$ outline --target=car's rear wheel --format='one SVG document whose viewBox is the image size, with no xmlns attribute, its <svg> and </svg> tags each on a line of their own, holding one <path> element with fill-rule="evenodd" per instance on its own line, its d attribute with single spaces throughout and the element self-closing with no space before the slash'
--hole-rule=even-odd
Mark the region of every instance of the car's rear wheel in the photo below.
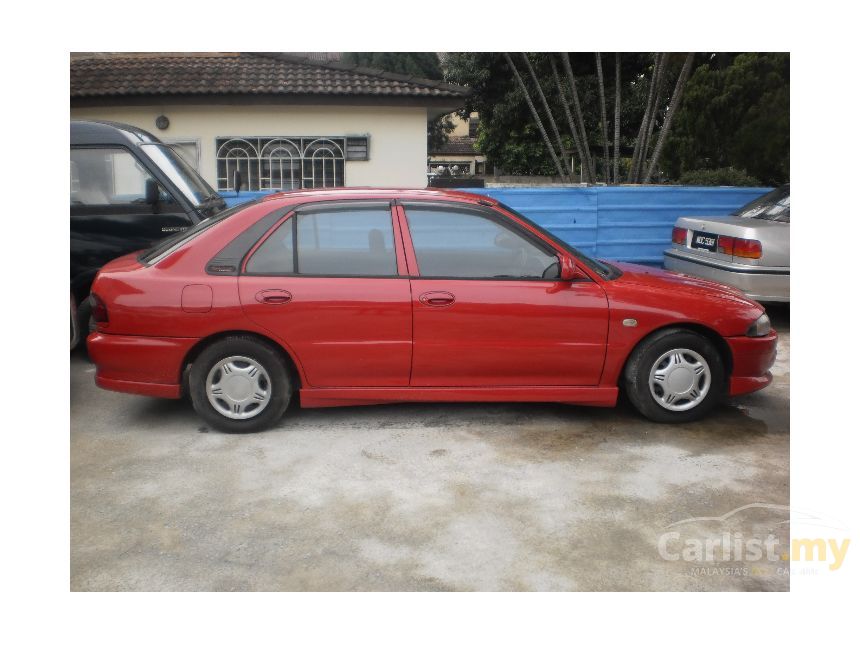
<svg viewBox="0 0 860 645">
<path fill-rule="evenodd" d="M 719 351 L 709 339 L 697 333 L 683 329 L 668 329 L 656 333 L 642 341 L 633 352 L 625 368 L 625 380 L 626 392 L 633 405 L 645 416 L 654 421 L 665 423 L 694 421 L 707 414 L 722 397 L 725 391 L 725 368 Z"/>
<path fill-rule="evenodd" d="M 233 336 L 219 340 L 203 350 L 193 362 L 189 377 L 189 389 L 194 408 L 210 426 L 229 432 L 252 432 L 262 430 L 272 425 L 282 416 L 290 401 L 293 389 L 289 373 L 280 354 L 268 344 L 247 336 Z"/>
</svg>

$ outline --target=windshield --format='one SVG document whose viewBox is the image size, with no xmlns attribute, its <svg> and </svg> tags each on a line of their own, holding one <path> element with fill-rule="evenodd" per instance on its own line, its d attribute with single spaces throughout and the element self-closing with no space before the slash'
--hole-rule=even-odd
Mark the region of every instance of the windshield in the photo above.
<svg viewBox="0 0 860 645">
<path fill-rule="evenodd" d="M 194 237 L 211 226 L 220 222 L 256 202 L 248 202 L 223 211 L 216 215 L 200 221 L 194 225 L 161 240 L 152 247 L 144 251 L 138 258 L 140 262 L 147 264 L 159 256 L 166 251 L 177 245 Z"/>
<path fill-rule="evenodd" d="M 622 275 L 621 270 L 616 267 L 592 258 L 572 246 L 551 233 L 528 217 L 518 212 L 512 208 L 500 202 L 499 201 L 498 206 L 517 217 L 533 225 L 538 228 L 560 246 L 567 251 L 593 271 L 605 279 L 612 280 Z"/>
<path fill-rule="evenodd" d="M 790 223 L 790 189 L 789 185 L 785 185 L 774 190 L 762 196 L 739 209 L 732 215 L 744 218 L 752 218 L 772 221 Z"/>
<path fill-rule="evenodd" d="M 207 201 L 212 202 L 222 199 L 206 182 L 178 153 L 168 146 L 163 144 L 146 143 L 139 146 L 145 153 L 194 206 L 208 205 Z"/>
</svg>

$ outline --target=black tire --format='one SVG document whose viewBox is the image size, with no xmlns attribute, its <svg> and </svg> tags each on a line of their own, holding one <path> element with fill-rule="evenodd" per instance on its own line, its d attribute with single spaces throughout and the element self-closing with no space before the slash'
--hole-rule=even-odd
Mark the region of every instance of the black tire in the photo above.
<svg viewBox="0 0 860 645">
<path fill-rule="evenodd" d="M 709 339 L 693 331 L 675 328 L 658 331 L 645 339 L 636 347 L 627 362 L 624 372 L 625 391 L 631 402 L 637 410 L 650 420 L 661 423 L 680 423 L 698 420 L 710 412 L 719 401 L 724 397 L 726 384 L 724 363 L 719 351 Z M 687 410 L 670 410 L 659 404 L 652 393 L 649 381 L 651 370 L 657 360 L 667 352 L 675 349 L 691 350 L 699 354 L 705 361 L 710 372 L 710 383 L 708 391 L 695 406 Z"/>
<path fill-rule="evenodd" d="M 92 306 L 89 296 L 86 296 L 78 306 L 77 312 L 80 337 L 82 341 L 86 339 L 89 334 L 96 330 L 96 324 L 92 316 Z"/>
<path fill-rule="evenodd" d="M 223 338 L 204 349 L 192 364 L 189 376 L 189 391 L 194 409 L 211 427 L 227 432 L 236 433 L 256 432 L 269 428 L 282 417 L 291 399 L 294 387 L 287 368 L 281 354 L 272 346 L 253 337 L 237 335 Z M 237 419 L 229 418 L 211 403 L 207 395 L 206 384 L 209 373 L 223 359 L 234 356 L 247 357 L 259 363 L 267 373 L 271 390 L 270 398 L 264 409 L 255 416 L 245 419 Z"/>
</svg>

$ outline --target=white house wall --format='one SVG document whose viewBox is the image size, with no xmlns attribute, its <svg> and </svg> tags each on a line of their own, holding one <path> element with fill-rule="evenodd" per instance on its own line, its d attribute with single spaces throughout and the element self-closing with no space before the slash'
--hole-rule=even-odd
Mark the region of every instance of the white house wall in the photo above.
<svg viewBox="0 0 860 645">
<path fill-rule="evenodd" d="M 345 166 L 345 185 L 350 186 L 400 187 L 426 187 L 427 139 L 427 108 L 397 107 L 331 106 L 183 106 L 163 105 L 134 107 L 88 107 L 71 109 L 71 118 L 117 121 L 137 126 L 154 134 L 165 141 L 180 140 L 198 140 L 200 155 L 199 171 L 211 185 L 216 186 L 216 138 L 227 136 L 323 136 L 369 135 L 369 161 L 346 161 Z M 168 130 L 157 130 L 154 119 L 163 114 L 168 117 L 170 124 Z"/>
</svg>

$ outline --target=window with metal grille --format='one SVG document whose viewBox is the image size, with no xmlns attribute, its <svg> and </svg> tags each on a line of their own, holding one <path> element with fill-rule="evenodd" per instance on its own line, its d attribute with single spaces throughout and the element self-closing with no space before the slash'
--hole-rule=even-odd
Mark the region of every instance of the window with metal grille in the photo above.
<svg viewBox="0 0 860 645">
<path fill-rule="evenodd" d="M 359 159 L 363 157 L 353 155 L 350 149 L 355 148 L 358 155 L 361 151 L 360 141 L 364 140 L 363 153 L 367 159 L 367 138 L 327 137 L 220 137 L 216 139 L 217 159 L 217 182 L 219 190 L 234 190 L 233 175 L 238 170 L 242 176 L 242 190 L 289 190 L 303 188 L 334 187 L 345 186 L 344 165 L 346 159 Z"/>
</svg>

